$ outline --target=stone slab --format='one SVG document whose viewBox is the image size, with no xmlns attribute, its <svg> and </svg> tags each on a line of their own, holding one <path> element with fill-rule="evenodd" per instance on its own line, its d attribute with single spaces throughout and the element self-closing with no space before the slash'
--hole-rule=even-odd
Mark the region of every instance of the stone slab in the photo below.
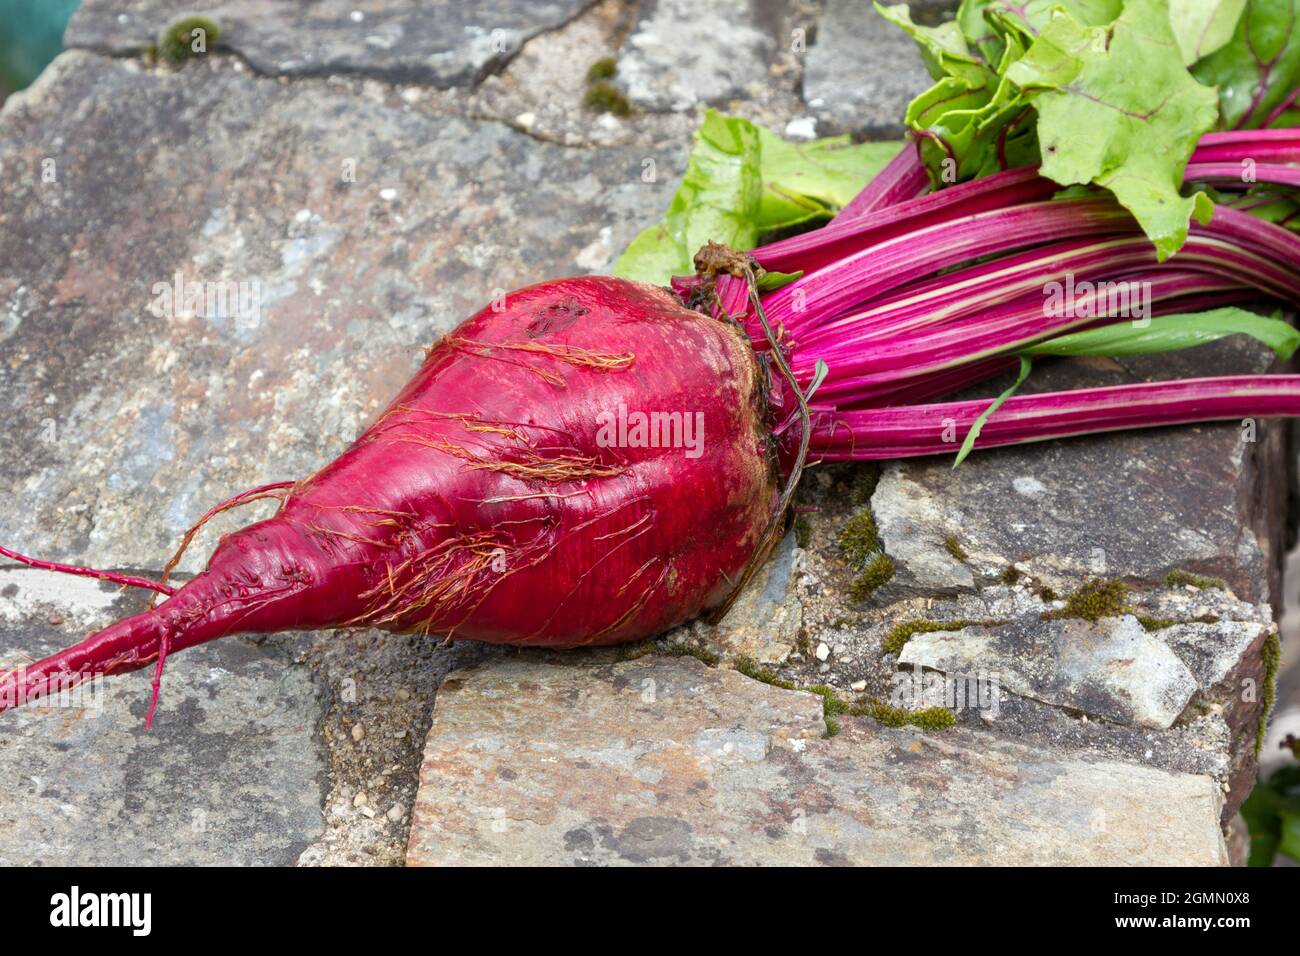
<svg viewBox="0 0 1300 956">
<path fill-rule="evenodd" d="M 749 0 L 712 0 L 708 4 L 689 0 L 642 0 L 636 12 L 636 23 L 620 50 L 616 79 L 626 91 L 629 101 L 641 109 L 655 111 L 682 111 L 704 104 L 721 105 L 733 98 L 757 98 L 773 80 L 768 71 L 780 45 L 784 3 Z"/>
<path fill-rule="evenodd" d="M 293 665 L 284 646 L 228 639 L 168 659 L 153 730 L 145 730 L 152 669 L 88 684 L 57 707 L 30 705 L 0 716 L 0 857 L 0 865 L 293 865 L 302 851 L 322 834 L 326 764 L 317 732 L 322 713 L 314 680 L 305 668 Z M 45 656 L 143 605 L 138 596 L 125 597 L 99 582 L 28 570 L 0 569 L 0 670 Z"/>
<path fill-rule="evenodd" d="M 439 696 L 425 752 L 407 862 L 416 865 L 720 865 L 1026 865 L 1223 865 L 1228 861 L 1219 822 L 1219 785 L 1207 776 L 1171 773 L 1128 763 L 1085 759 L 1003 741 L 983 733 L 958 729 L 936 737 L 882 727 L 864 718 L 846 718 L 840 736 L 822 739 L 821 700 L 804 692 L 782 690 L 690 659 L 649 657 L 621 664 L 557 665 L 521 657 L 450 675 Z"/>
<path fill-rule="evenodd" d="M 1115 433 L 976 452 L 954 470 L 948 457 L 896 463 L 886 466 L 871 502 L 886 549 L 899 565 L 894 583 L 880 594 L 885 599 L 904 593 L 952 593 L 972 586 L 995 582 L 1010 565 L 1064 594 L 1092 576 L 1158 584 L 1170 571 L 1184 570 L 1225 579 L 1241 598 L 1276 602 L 1285 527 L 1285 428 L 1273 421 L 1251 423 L 1220 423 Z M 1147 359 L 1070 361 L 1047 364 L 1030 378 L 1023 392 L 1082 388 L 1156 379 L 1263 372 L 1273 366 L 1272 352 L 1256 343 L 1227 340 L 1179 353 Z M 956 562 L 945 545 L 951 536 L 969 556 L 967 562 Z M 990 383 L 977 394 L 996 395 L 1000 383 Z"/>
<path fill-rule="evenodd" d="M 899 136 L 903 133 L 902 119 L 911 100 L 933 83 L 913 40 L 898 28 L 885 21 L 867 4 L 852 0 L 828 0 L 817 24 L 816 35 L 805 57 L 803 92 L 811 113 L 824 123 L 824 131 L 852 131 L 874 137 Z M 920 22 L 938 19 L 956 3 L 934 2 L 911 5 Z"/>
<path fill-rule="evenodd" d="M 1199 687 L 1191 671 L 1160 637 L 1147 632 L 1131 614 L 1092 622 L 1077 620 L 1043 621 L 1031 616 L 1000 627 L 970 627 L 959 630 L 917 634 L 901 649 L 899 666 L 928 668 L 952 675 L 988 674 L 1009 691 L 1055 705 L 1128 724 L 1164 729 L 1173 725 Z"/>
<path fill-rule="evenodd" d="M 347 74 L 370 76 L 393 82 L 422 83 L 442 87 L 470 85 L 507 62 L 532 35 L 561 26 L 592 4 L 593 0 L 422 0 L 315 0 L 306 8 L 295 0 L 211 0 L 198 6 L 181 0 L 85 0 L 65 32 L 65 46 L 120 54 L 140 52 L 169 22 L 198 9 L 212 16 L 223 29 L 219 47 L 234 51 L 262 74 L 288 76 Z"/>
<path fill-rule="evenodd" d="M 47 557 L 101 566 L 160 568 L 190 524 L 212 505 L 257 484 L 305 476 L 341 452 L 419 366 L 424 346 L 503 292 L 551 277 L 608 269 L 614 254 L 667 205 L 685 145 L 661 148 L 659 181 L 642 182 L 641 149 L 568 149 L 529 137 L 498 123 L 420 113 L 387 93 L 379 98 L 313 81 L 278 84 L 239 71 L 231 60 L 190 64 L 178 73 L 143 72 L 137 64 L 71 51 L 57 59 L 33 88 L 8 100 L 0 120 L 0 316 L 0 435 L 6 450 L 6 489 L 22 506 L 0 510 L 0 541 Z M 253 310 L 208 297 L 196 308 L 165 308 L 177 273 L 184 283 L 243 283 Z M 199 568 L 217 535 L 260 516 L 255 506 L 207 528 L 181 569 Z M 44 159 L 53 160 L 54 182 L 43 181 Z"/>
</svg>

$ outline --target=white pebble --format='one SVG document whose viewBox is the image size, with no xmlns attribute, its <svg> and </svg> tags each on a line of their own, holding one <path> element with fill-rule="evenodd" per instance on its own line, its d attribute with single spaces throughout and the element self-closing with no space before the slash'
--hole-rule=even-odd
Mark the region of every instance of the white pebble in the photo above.
<svg viewBox="0 0 1300 956">
<path fill-rule="evenodd" d="M 368 797 L 364 791 L 356 794 L 353 800 L 353 807 L 360 807 L 365 806 L 368 802 Z"/>
<path fill-rule="evenodd" d="M 352 726 L 351 735 L 353 741 L 359 743 L 365 738 L 365 728 L 360 724 L 356 724 Z"/>
<path fill-rule="evenodd" d="M 831 652 L 829 646 L 824 642 L 820 642 L 817 647 L 815 653 L 817 660 L 825 662 L 829 657 Z"/>
<path fill-rule="evenodd" d="M 864 691 L 867 686 L 867 682 L 864 680 L 859 680 L 851 683 L 850 686 L 851 690 L 858 692 Z"/>
<path fill-rule="evenodd" d="M 790 138 L 799 139 L 812 139 L 816 137 L 816 130 L 817 120 L 813 117 L 798 117 L 789 121 L 785 128 L 785 135 Z"/>
</svg>

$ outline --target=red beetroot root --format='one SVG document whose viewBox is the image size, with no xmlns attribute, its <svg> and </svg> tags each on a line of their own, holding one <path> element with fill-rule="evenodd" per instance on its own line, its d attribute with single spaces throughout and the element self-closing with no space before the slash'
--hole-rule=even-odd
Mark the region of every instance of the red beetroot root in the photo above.
<svg viewBox="0 0 1300 956">
<path fill-rule="evenodd" d="M 355 626 L 527 645 L 570 647 L 641 639 L 684 622 L 724 601 L 754 553 L 778 498 L 765 371 L 738 327 L 687 309 L 663 289 L 609 278 L 588 277 L 546 282 L 511 294 L 501 306 L 483 310 L 441 340 L 385 413 L 338 459 L 286 491 L 277 515 L 222 538 L 203 571 L 150 611 L 117 622 L 65 651 L 0 678 L 0 711 L 95 673 L 123 673 L 158 661 L 155 688 L 165 654 L 234 633 Z M 619 418 L 625 412 L 703 414 L 701 450 L 603 441 L 601 424 Z"/>
</svg>

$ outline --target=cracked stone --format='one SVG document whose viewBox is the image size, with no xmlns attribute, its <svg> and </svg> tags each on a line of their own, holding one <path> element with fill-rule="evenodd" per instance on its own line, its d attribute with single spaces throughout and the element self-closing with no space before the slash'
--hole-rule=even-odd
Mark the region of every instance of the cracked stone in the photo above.
<svg viewBox="0 0 1300 956">
<path fill-rule="evenodd" d="M 1228 861 L 1219 822 L 1222 794 L 1212 778 L 1071 755 L 998 740 L 987 734 L 958 729 L 935 738 L 846 716 L 840 736 L 824 740 L 821 700 L 808 693 L 780 689 L 684 658 L 645 658 L 620 664 L 552 665 L 525 656 L 450 675 L 439 697 L 425 750 L 407 860 L 412 865 L 716 865 L 720 864 L 853 865 L 969 864 L 1222 865 Z"/>
<path fill-rule="evenodd" d="M 1079 620 L 1042 620 L 1028 616 L 1001 627 L 969 627 L 959 631 L 922 633 L 912 637 L 899 653 L 899 667 L 928 668 L 950 675 L 984 675 L 1013 693 L 1123 723 L 1162 729 L 1170 727 L 1183 711 L 1198 687 L 1195 676 L 1163 640 L 1147 632 L 1133 615 L 1102 619 L 1095 624 Z"/>
<path fill-rule="evenodd" d="M 370 76 L 389 81 L 446 87 L 470 85 L 508 61 L 529 38 L 563 25 L 592 4 L 593 0 L 491 0 L 386 0 L 381 4 L 359 4 L 354 0 L 315 0 L 305 16 L 300 3 L 284 0 L 252 4 L 238 0 L 213 0 L 201 6 L 223 28 L 219 46 L 236 52 L 258 71 L 270 75 L 300 76 L 351 74 Z M 85 0 L 65 32 L 65 46 L 120 54 L 137 52 L 155 40 L 162 27 L 195 8 L 179 0 Z"/>
<path fill-rule="evenodd" d="M 895 582 L 881 596 L 895 597 L 910 585 L 941 593 L 995 580 L 1010 564 L 1064 594 L 1090 576 L 1159 583 L 1170 571 L 1185 570 L 1222 578 L 1247 600 L 1277 601 L 1285 524 L 1285 425 L 1262 421 L 1143 430 L 975 452 L 956 470 L 948 457 L 886 465 L 871 502 L 885 547 L 896 564 Z M 1169 355 L 1125 360 L 1074 360 L 1049 364 L 1031 376 L 1021 393 L 1110 385 L 1160 378 L 1259 373 L 1273 368 L 1274 353 L 1258 343 L 1239 337 Z M 944 546 L 946 536 L 955 535 L 969 560 L 958 563 Z M 994 395 L 1002 385 L 993 382 L 977 394 Z"/>
<path fill-rule="evenodd" d="M 801 606 L 795 594 L 794 575 L 798 551 L 793 531 L 778 544 L 772 557 L 760 568 L 722 620 L 702 634 L 708 641 L 719 643 L 731 654 L 745 654 L 762 663 L 777 663 L 784 660 L 798 640 L 802 625 Z"/>
</svg>

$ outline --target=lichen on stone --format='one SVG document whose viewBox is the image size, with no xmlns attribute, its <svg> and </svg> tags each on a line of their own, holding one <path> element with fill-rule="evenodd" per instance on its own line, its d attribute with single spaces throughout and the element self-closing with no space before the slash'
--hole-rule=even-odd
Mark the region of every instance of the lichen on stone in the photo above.
<svg viewBox="0 0 1300 956">
<path fill-rule="evenodd" d="M 953 558 L 961 562 L 967 561 L 968 556 L 958 540 L 955 536 L 949 535 L 945 540 L 945 548 Z"/>
</svg>

